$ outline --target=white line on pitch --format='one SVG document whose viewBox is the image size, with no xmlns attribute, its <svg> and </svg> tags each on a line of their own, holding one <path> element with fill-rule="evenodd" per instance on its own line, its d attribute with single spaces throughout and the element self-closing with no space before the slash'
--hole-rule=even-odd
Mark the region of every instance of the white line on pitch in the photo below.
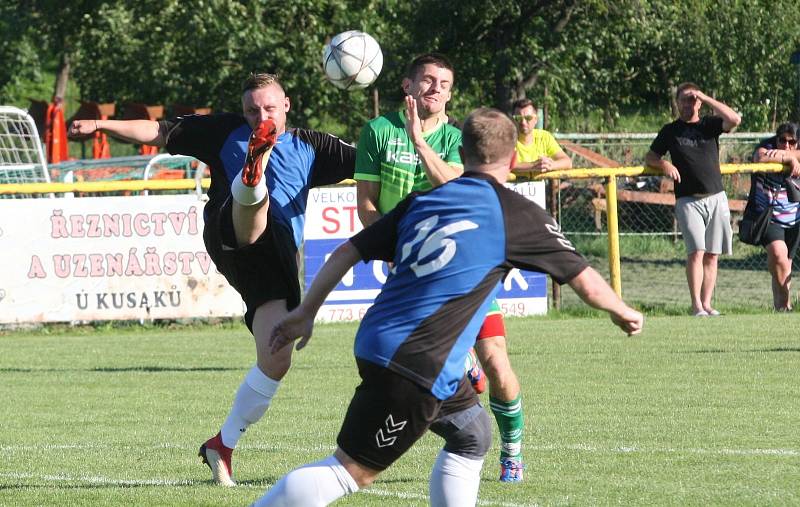
<svg viewBox="0 0 800 507">
<path fill-rule="evenodd" d="M 196 481 L 184 480 L 176 480 L 150 479 L 144 480 L 116 479 L 100 476 L 87 476 L 75 477 L 62 474 L 52 475 L 53 474 L 39 475 L 26 473 L 10 472 L 11 473 L 0 472 L 0 477 L 15 479 L 32 479 L 41 480 L 49 482 L 79 482 L 91 484 L 95 484 L 125 486 L 183 486 L 196 484 Z"/>
<path fill-rule="evenodd" d="M 198 481 L 182 480 L 146 479 L 142 480 L 122 479 L 116 479 L 100 476 L 85 476 L 75 477 L 62 474 L 54 475 L 39 475 L 27 473 L 9 472 L 0 472 L 0 477 L 18 480 L 31 479 L 49 482 L 77 482 L 89 484 L 115 485 L 120 487 L 141 486 L 187 486 L 205 484 Z M 360 491 L 360 493 L 376 496 L 428 501 L 427 495 L 387 491 L 375 488 Z M 488 500 L 478 500 L 479 505 L 503 507 L 537 507 L 537 504 L 525 504 L 501 502 Z M 248 484 L 236 486 L 239 488 L 256 489 L 264 489 L 264 485 Z"/>
<path fill-rule="evenodd" d="M 800 450 L 790 449 L 733 449 L 727 448 L 715 449 L 693 448 L 642 448 L 634 446 L 602 447 L 586 444 L 569 444 L 567 445 L 524 445 L 526 451 L 578 451 L 604 453 L 632 453 L 653 454 L 657 453 L 676 454 L 684 453 L 689 454 L 763 456 L 800 456 Z M 0 451 L 7 452 L 61 450 L 123 449 L 130 448 L 142 449 L 142 445 L 121 445 L 89 443 L 85 444 L 0 445 Z M 239 450 L 252 451 L 287 451 L 307 453 L 331 452 L 335 449 L 335 445 L 317 445 L 300 448 L 295 446 L 271 444 L 267 445 L 253 444 L 245 444 L 238 447 Z M 182 444 L 167 444 L 154 445 L 150 448 L 159 449 L 195 449 L 195 447 Z M 439 450 L 439 447 L 415 446 L 414 450 L 426 452 Z"/>
<path fill-rule="evenodd" d="M 606 448 L 583 444 L 575 444 L 573 445 L 557 446 L 553 445 L 547 446 L 525 446 L 525 450 L 554 451 L 580 451 L 604 453 L 631 453 L 654 454 L 660 453 L 669 454 L 687 453 L 692 454 L 727 455 L 752 455 L 775 456 L 800 456 L 800 451 L 792 449 L 730 449 L 726 448 L 716 449 L 690 448 L 641 448 L 633 446 L 622 446 L 611 448 Z"/>
<path fill-rule="evenodd" d="M 392 497 L 411 500 L 418 500 L 426 502 L 429 500 L 428 495 L 410 493 L 392 492 L 375 489 L 370 488 L 370 489 L 358 491 L 361 493 L 377 496 L 386 497 Z M 517 502 L 513 503 L 479 499 L 477 503 L 479 505 L 506 507 L 538 507 L 538 504 L 522 504 Z"/>
</svg>

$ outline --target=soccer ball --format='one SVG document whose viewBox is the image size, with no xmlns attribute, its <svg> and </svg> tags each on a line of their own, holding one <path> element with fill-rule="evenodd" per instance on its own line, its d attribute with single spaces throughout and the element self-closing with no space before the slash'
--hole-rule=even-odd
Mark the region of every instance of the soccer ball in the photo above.
<svg viewBox="0 0 800 507">
<path fill-rule="evenodd" d="M 338 88 L 347 89 L 365 88 L 376 80 L 381 70 L 383 62 L 383 57 L 380 46 L 373 37 L 361 31 L 352 30 L 338 34 L 324 47 L 322 60 L 324 72 L 329 80 Z"/>
</svg>

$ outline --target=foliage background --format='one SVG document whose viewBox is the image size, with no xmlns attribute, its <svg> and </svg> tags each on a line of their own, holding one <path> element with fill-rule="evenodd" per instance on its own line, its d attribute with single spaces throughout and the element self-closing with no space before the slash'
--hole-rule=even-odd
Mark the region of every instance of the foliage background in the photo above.
<svg viewBox="0 0 800 507">
<path fill-rule="evenodd" d="M 401 95 L 399 84 L 406 64 L 416 54 L 435 50 L 447 54 L 457 66 L 456 92 L 450 111 L 459 118 L 478 105 L 491 105 L 505 109 L 515 99 L 527 95 L 547 109 L 550 130 L 569 131 L 655 130 L 672 116 L 670 98 L 675 85 L 687 79 L 698 83 L 705 91 L 732 105 L 744 115 L 740 130 L 765 131 L 788 118 L 797 119 L 800 68 L 789 63 L 791 54 L 800 49 L 800 9 L 779 9 L 773 1 L 753 0 L 718 2 L 707 0 L 530 1 L 436 0 L 153 0 L 99 1 L 13 0 L 0 3 L 0 103 L 27 107 L 30 99 L 50 100 L 54 93 L 68 99 L 68 113 L 77 107 L 77 99 L 117 103 L 136 102 L 209 106 L 217 110 L 239 110 L 240 82 L 252 70 L 276 72 L 282 77 L 293 101 L 292 121 L 297 125 L 325 128 L 354 139 L 361 124 L 373 114 L 372 90 L 343 92 L 326 83 L 320 68 L 321 50 L 327 38 L 346 29 L 366 30 L 381 43 L 386 63 L 376 86 L 382 111 L 399 106 Z"/>
</svg>

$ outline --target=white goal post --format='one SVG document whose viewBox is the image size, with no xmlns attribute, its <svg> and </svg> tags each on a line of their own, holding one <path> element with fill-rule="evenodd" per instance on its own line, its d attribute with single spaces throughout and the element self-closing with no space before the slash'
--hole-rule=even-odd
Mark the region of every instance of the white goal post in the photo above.
<svg viewBox="0 0 800 507">
<path fill-rule="evenodd" d="M 49 183 L 50 179 L 43 147 L 33 118 L 24 110 L 11 106 L 0 106 L 0 184 L 7 183 Z"/>
</svg>

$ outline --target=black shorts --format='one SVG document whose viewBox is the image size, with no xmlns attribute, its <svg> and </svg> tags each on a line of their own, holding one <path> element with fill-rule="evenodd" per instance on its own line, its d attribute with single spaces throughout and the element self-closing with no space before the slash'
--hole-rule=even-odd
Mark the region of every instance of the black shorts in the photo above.
<svg viewBox="0 0 800 507">
<path fill-rule="evenodd" d="M 255 243 L 237 249 L 232 219 L 232 199 L 230 198 L 214 213 L 208 217 L 203 233 L 206 249 L 217 268 L 225 277 L 231 286 L 239 292 L 246 306 L 245 320 L 251 332 L 254 314 L 257 308 L 268 301 L 283 299 L 287 300 L 287 309 L 291 310 L 299 305 L 301 293 L 298 276 L 297 251 L 292 233 L 284 226 L 274 221 L 271 210 L 268 211 L 267 228 Z"/>
<path fill-rule="evenodd" d="M 479 404 L 479 398 L 466 377 L 462 379 L 455 394 L 446 400 L 439 400 L 426 389 L 406 378 L 388 369 L 357 358 L 357 363 L 362 381 L 355 391 L 337 439 L 337 444 L 344 452 L 358 463 L 376 470 L 385 470 L 412 446 L 438 420 Z"/>
<path fill-rule="evenodd" d="M 771 221 L 768 225 L 766 230 L 762 238 L 761 244 L 765 246 L 774 241 L 780 240 L 786 243 L 788 250 L 788 258 L 793 259 L 800 243 L 800 225 L 788 228 L 785 228 L 778 225 Z"/>
</svg>

